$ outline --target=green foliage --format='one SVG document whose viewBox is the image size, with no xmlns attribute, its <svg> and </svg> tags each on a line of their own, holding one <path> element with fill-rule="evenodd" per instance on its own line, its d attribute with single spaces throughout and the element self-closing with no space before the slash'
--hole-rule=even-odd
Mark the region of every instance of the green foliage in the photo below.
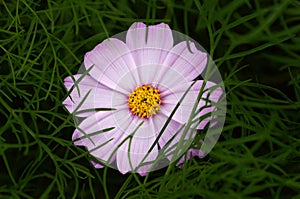
<svg viewBox="0 0 300 199">
<path fill-rule="evenodd" d="M 300 2 L 296 0 L 233 0 L 178 1 L 160 0 L 145 1 L 131 0 L 109 1 L 53 0 L 20 0 L 12 1 L 0 0 L 0 7 L 0 190 L 0 198 L 210 198 L 300 198 L 300 192 L 300 67 L 299 63 L 300 57 Z M 144 178 L 133 174 L 122 175 L 117 171 L 107 168 L 97 171 L 89 162 L 89 155 L 84 148 L 76 147 L 72 144 L 71 137 L 74 127 L 73 118 L 63 107 L 61 103 L 68 94 L 63 85 L 63 79 L 67 76 L 76 73 L 83 59 L 84 54 L 106 38 L 127 29 L 134 21 L 142 21 L 148 24 L 163 22 L 167 23 L 174 29 L 187 34 L 204 46 L 216 62 L 223 78 L 227 92 L 228 108 L 225 126 L 220 140 L 211 153 L 203 159 L 193 159 L 180 168 L 170 164 L 168 169 L 153 172 Z"/>
</svg>

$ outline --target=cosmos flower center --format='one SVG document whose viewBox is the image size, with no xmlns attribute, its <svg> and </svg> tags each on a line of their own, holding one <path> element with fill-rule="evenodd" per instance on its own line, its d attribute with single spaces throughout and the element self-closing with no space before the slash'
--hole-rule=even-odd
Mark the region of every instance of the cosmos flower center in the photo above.
<svg viewBox="0 0 300 199">
<path fill-rule="evenodd" d="M 160 93 L 158 89 L 148 84 L 149 85 L 144 85 L 136 87 L 136 88 L 133 92 L 128 95 L 128 106 L 131 112 L 141 118 L 148 118 L 155 114 L 159 111 L 161 102 L 162 102 Z"/>
</svg>

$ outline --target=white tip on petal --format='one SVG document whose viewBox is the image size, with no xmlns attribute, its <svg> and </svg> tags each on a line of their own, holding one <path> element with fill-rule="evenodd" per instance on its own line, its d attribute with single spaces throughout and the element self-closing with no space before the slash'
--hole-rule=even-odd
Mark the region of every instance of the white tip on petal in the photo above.
<svg viewBox="0 0 300 199">
<path fill-rule="evenodd" d="M 148 48 L 165 49 L 169 50 L 168 49 L 172 48 L 173 44 L 173 37 L 172 32 L 170 28 L 167 24 L 161 23 L 157 25 L 151 25 L 147 28 L 145 24 L 138 22 L 139 23 L 134 23 L 129 29 L 127 33 L 126 39 L 126 43 L 131 50 L 133 50 L 143 48 Z"/>
</svg>

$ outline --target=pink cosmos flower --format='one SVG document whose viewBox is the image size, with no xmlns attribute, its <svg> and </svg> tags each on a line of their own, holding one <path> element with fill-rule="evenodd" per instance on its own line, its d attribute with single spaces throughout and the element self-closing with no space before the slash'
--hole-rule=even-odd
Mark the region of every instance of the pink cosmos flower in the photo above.
<svg viewBox="0 0 300 199">
<path fill-rule="evenodd" d="M 200 118 L 208 113 L 214 111 L 213 103 L 217 103 L 223 92 L 220 88 L 212 89 L 216 83 L 202 80 L 194 81 L 203 71 L 207 64 L 208 54 L 197 49 L 194 43 L 185 41 L 174 44 L 172 32 L 168 25 L 163 23 L 147 27 L 142 23 L 134 23 L 127 32 L 125 42 L 115 38 L 106 39 L 85 55 L 84 60 L 85 73 L 65 78 L 65 86 L 70 94 L 63 103 L 70 113 L 83 119 L 73 134 L 73 139 L 76 145 L 85 146 L 90 153 L 98 162 L 91 161 L 96 168 L 101 168 L 105 165 L 115 164 L 119 171 L 123 173 L 135 171 L 142 175 L 155 168 L 155 161 L 163 156 L 168 161 L 177 161 L 185 151 L 177 151 L 180 156 L 176 158 L 174 154 L 177 148 L 177 144 L 183 140 L 192 140 L 196 135 L 196 129 L 202 129 L 211 121 L 212 117 Z M 191 156 L 202 156 L 203 152 L 197 149 L 189 149 L 187 160 Z M 202 91 L 198 102 L 197 97 L 202 89 Z M 189 121 L 190 115 L 193 115 L 193 120 Z M 185 158 L 181 158 L 179 163 L 183 162 Z M 193 109 L 196 102 L 197 107 Z"/>
</svg>

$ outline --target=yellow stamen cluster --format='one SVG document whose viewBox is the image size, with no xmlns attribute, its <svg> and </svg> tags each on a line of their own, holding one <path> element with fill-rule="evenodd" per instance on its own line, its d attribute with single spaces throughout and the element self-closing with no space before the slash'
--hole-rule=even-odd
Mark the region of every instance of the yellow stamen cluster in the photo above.
<svg viewBox="0 0 300 199">
<path fill-rule="evenodd" d="M 141 118 L 148 118 L 156 114 L 158 110 L 159 112 L 161 101 L 159 90 L 154 87 L 150 85 L 141 85 L 143 86 L 138 86 L 132 93 L 128 95 L 128 105 L 131 112 Z"/>
</svg>

